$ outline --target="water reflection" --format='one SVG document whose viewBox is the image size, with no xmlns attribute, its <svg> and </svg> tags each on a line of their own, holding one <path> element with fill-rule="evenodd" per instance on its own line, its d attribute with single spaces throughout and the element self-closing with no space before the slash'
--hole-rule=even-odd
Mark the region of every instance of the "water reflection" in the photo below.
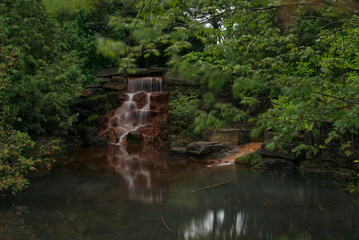
<svg viewBox="0 0 359 240">
<path fill-rule="evenodd" d="M 156 150 L 154 146 L 146 146 L 140 151 L 136 151 L 133 153 L 129 153 L 126 145 L 109 145 L 106 150 L 106 159 L 110 170 L 120 175 L 127 184 L 129 195 L 129 200 L 136 200 L 145 203 L 153 204 L 162 202 L 163 198 L 163 190 L 161 184 L 167 174 L 166 173 L 168 169 L 163 155 Z M 154 180 L 157 181 L 154 185 Z"/>
<path fill-rule="evenodd" d="M 238 239 L 282 240 L 332 240 L 336 239 L 347 240 L 359 239 L 359 196 L 339 192 L 321 184 L 329 182 L 316 179 L 301 177 L 295 174 L 286 173 L 285 180 L 278 171 L 279 178 L 273 177 L 275 173 L 265 172 L 254 173 L 246 170 L 237 171 L 229 168 L 210 168 L 196 167 L 169 157 L 153 148 L 134 149 L 130 146 L 111 146 L 106 149 L 83 149 L 64 161 L 71 165 L 56 166 L 51 176 L 34 180 L 27 190 L 12 198 L 0 200 L 0 240 L 42 239 L 51 240 L 65 239 L 84 240 L 101 240 L 105 239 L 158 240 L 176 239 L 180 240 L 209 239 L 223 240 Z M 233 179 L 230 183 L 198 191 L 191 191 L 227 181 Z M 167 229 L 164 222 L 176 233 L 175 235 Z"/>
<path fill-rule="evenodd" d="M 225 219 L 225 209 L 220 209 L 218 210 L 208 210 L 202 218 L 198 219 L 193 218 L 184 229 L 182 234 L 181 239 L 189 240 L 196 239 L 207 239 L 214 236 L 217 239 L 223 239 L 226 235 L 230 239 L 237 239 L 238 237 L 246 235 L 245 212 L 238 212 L 232 216 L 232 214 L 227 214 L 232 217 Z"/>
</svg>

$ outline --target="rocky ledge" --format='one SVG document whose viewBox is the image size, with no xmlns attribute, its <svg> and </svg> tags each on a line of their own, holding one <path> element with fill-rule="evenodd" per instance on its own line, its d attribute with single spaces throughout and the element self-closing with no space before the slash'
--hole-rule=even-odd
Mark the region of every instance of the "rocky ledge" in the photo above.
<svg viewBox="0 0 359 240">
<path fill-rule="evenodd" d="M 230 142 L 210 141 L 198 141 L 196 142 L 189 143 L 186 147 L 172 147 L 170 150 L 170 154 L 173 155 L 181 157 L 194 157 L 197 159 L 202 159 L 204 158 L 209 159 L 213 159 L 217 158 L 226 157 L 227 155 L 232 153 L 240 147 Z"/>
</svg>

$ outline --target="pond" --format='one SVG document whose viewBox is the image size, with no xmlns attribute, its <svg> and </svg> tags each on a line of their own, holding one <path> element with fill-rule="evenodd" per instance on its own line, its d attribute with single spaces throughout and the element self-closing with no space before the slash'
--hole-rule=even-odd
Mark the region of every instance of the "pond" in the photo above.
<svg viewBox="0 0 359 240">
<path fill-rule="evenodd" d="M 193 161 L 171 157 L 165 152 L 152 147 L 140 148 L 113 145 L 105 148 L 95 148 L 81 149 L 67 156 L 60 157 L 50 176 L 33 180 L 28 189 L 12 198 L 0 200 L 0 239 L 52 239 L 56 240 L 75 239 L 84 240 L 123 239 L 231 239 L 295 240 L 326 239 L 350 240 L 359 239 L 359 196 L 337 191 L 332 185 L 333 181 L 304 177 L 296 173 L 278 170 L 274 171 L 257 172 L 232 166 L 214 167 L 209 168 Z"/>
</svg>

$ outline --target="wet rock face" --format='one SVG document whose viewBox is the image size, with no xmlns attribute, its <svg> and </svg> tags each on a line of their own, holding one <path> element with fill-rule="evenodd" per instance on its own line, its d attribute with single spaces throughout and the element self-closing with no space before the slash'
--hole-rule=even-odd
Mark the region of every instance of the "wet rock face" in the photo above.
<svg viewBox="0 0 359 240">
<path fill-rule="evenodd" d="M 119 94 L 118 98 L 122 103 L 120 107 L 109 112 L 106 117 L 99 132 L 100 135 L 106 137 L 108 143 L 121 143 L 125 144 L 127 137 L 127 142 L 134 143 L 138 143 L 151 144 L 161 142 L 166 135 L 169 127 L 169 119 L 168 115 L 169 107 L 169 93 L 161 92 L 162 88 L 162 77 L 145 77 L 141 78 L 128 78 L 128 93 Z"/>
<path fill-rule="evenodd" d="M 157 102 L 158 106 L 162 106 L 161 111 L 156 111 L 156 112 L 152 110 L 149 112 L 151 112 L 150 123 L 135 130 L 137 138 L 138 138 L 141 143 L 148 144 L 152 144 L 161 142 L 162 140 L 166 135 L 169 128 L 169 118 L 168 114 L 169 108 L 168 101 L 166 102 Z"/>
<path fill-rule="evenodd" d="M 151 102 L 150 107 L 151 110 L 157 112 L 168 112 L 169 108 L 169 104 L 168 106 L 169 100 L 169 93 L 152 93 L 150 97 Z"/>
<path fill-rule="evenodd" d="M 137 107 L 138 109 L 142 109 L 147 103 L 147 94 L 144 92 L 140 92 L 136 94 L 133 97 L 133 101 L 137 103 Z"/>
</svg>

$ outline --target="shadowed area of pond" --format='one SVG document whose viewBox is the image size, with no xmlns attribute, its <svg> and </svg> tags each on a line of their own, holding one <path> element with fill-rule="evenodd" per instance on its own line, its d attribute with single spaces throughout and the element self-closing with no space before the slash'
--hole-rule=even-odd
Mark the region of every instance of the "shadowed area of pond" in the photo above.
<svg viewBox="0 0 359 240">
<path fill-rule="evenodd" d="M 296 173 L 279 171 L 256 172 L 236 168 L 232 166 L 206 168 L 202 165 L 171 157 L 153 147 L 135 148 L 114 145 L 106 148 L 81 149 L 74 153 L 60 158 L 51 175 L 40 179 L 33 180 L 29 188 L 11 199 L 0 199 L 0 239 L 84 239 L 88 240 L 119 239 L 249 239 L 279 240 L 292 239 L 302 240 L 317 239 L 359 239 L 359 196 L 339 192 L 329 186 L 332 182 L 326 180 L 302 177 Z"/>
</svg>

